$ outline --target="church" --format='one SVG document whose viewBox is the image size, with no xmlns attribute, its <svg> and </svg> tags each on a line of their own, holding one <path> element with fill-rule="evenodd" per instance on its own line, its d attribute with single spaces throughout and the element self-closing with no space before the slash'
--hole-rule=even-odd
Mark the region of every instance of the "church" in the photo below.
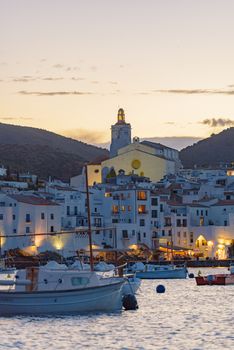
<svg viewBox="0 0 234 350">
<path fill-rule="evenodd" d="M 124 110 L 120 108 L 117 115 L 117 122 L 111 126 L 111 134 L 110 157 L 109 159 L 103 161 L 101 164 L 103 179 L 104 180 L 113 169 L 116 174 L 123 170 L 126 175 L 131 174 L 148 177 L 152 182 L 156 182 L 163 178 L 163 176 L 176 173 L 179 169 L 181 165 L 179 158 L 179 152 L 175 149 L 165 146 L 161 144 L 148 141 L 140 141 L 139 137 L 134 137 L 132 143 L 131 132 L 131 124 L 126 122 Z"/>
</svg>

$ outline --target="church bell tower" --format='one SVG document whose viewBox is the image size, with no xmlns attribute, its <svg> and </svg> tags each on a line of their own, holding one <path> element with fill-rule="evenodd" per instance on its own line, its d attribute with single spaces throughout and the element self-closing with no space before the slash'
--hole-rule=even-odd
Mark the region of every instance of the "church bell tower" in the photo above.
<svg viewBox="0 0 234 350">
<path fill-rule="evenodd" d="M 117 118 L 117 123 L 111 126 L 111 139 L 110 154 L 110 158 L 117 156 L 118 152 L 119 149 L 128 145 L 131 143 L 131 125 L 125 121 L 125 115 L 124 111 L 121 107 L 118 111 Z"/>
</svg>

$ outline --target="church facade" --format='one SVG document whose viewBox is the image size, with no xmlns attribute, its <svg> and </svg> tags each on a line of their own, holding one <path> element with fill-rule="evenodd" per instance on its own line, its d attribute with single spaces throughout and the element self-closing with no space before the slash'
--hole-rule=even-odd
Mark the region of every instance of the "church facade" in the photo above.
<svg viewBox="0 0 234 350">
<path fill-rule="evenodd" d="M 119 109 L 117 117 L 117 123 L 110 128 L 112 132 L 110 152 L 110 158 L 102 162 L 102 167 L 103 181 L 113 169 L 116 174 L 123 170 L 126 175 L 131 174 L 148 177 L 152 182 L 156 182 L 163 178 L 163 176 L 176 173 L 180 167 L 179 152 L 175 149 L 157 143 L 146 141 L 140 142 L 139 138 L 135 137 L 131 143 L 131 125 L 125 121 L 124 109 Z"/>
</svg>

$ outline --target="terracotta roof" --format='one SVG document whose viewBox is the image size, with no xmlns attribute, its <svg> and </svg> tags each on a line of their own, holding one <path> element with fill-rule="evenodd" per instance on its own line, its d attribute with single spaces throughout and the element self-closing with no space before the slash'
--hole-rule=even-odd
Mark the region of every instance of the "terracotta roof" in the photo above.
<svg viewBox="0 0 234 350">
<path fill-rule="evenodd" d="M 55 206 L 59 205 L 58 203 L 45 199 L 33 196 L 31 196 L 16 194 L 18 195 L 12 195 L 8 196 L 10 197 L 18 202 L 35 205 L 48 206 Z"/>
</svg>

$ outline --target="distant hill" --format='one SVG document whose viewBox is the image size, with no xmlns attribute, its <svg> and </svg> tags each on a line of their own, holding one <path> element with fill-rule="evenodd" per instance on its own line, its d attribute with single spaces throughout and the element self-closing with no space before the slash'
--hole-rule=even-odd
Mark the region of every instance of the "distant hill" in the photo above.
<svg viewBox="0 0 234 350">
<path fill-rule="evenodd" d="M 50 176 L 62 179 L 67 180 L 72 176 L 79 174 L 85 162 L 93 161 L 98 158 L 107 158 L 109 154 L 108 150 L 97 147 L 44 130 L 30 127 L 25 127 L 0 123 L 0 163 L 6 167 L 10 167 L 11 171 L 30 172 L 38 175 L 43 178 Z"/>
<path fill-rule="evenodd" d="M 229 163 L 234 162 L 234 127 L 227 129 L 218 134 L 212 136 L 206 139 L 200 141 L 191 146 L 185 148 L 180 151 L 180 158 L 184 167 L 186 168 L 190 168 L 196 165 L 201 167 L 218 166 L 222 163 Z"/>
</svg>

